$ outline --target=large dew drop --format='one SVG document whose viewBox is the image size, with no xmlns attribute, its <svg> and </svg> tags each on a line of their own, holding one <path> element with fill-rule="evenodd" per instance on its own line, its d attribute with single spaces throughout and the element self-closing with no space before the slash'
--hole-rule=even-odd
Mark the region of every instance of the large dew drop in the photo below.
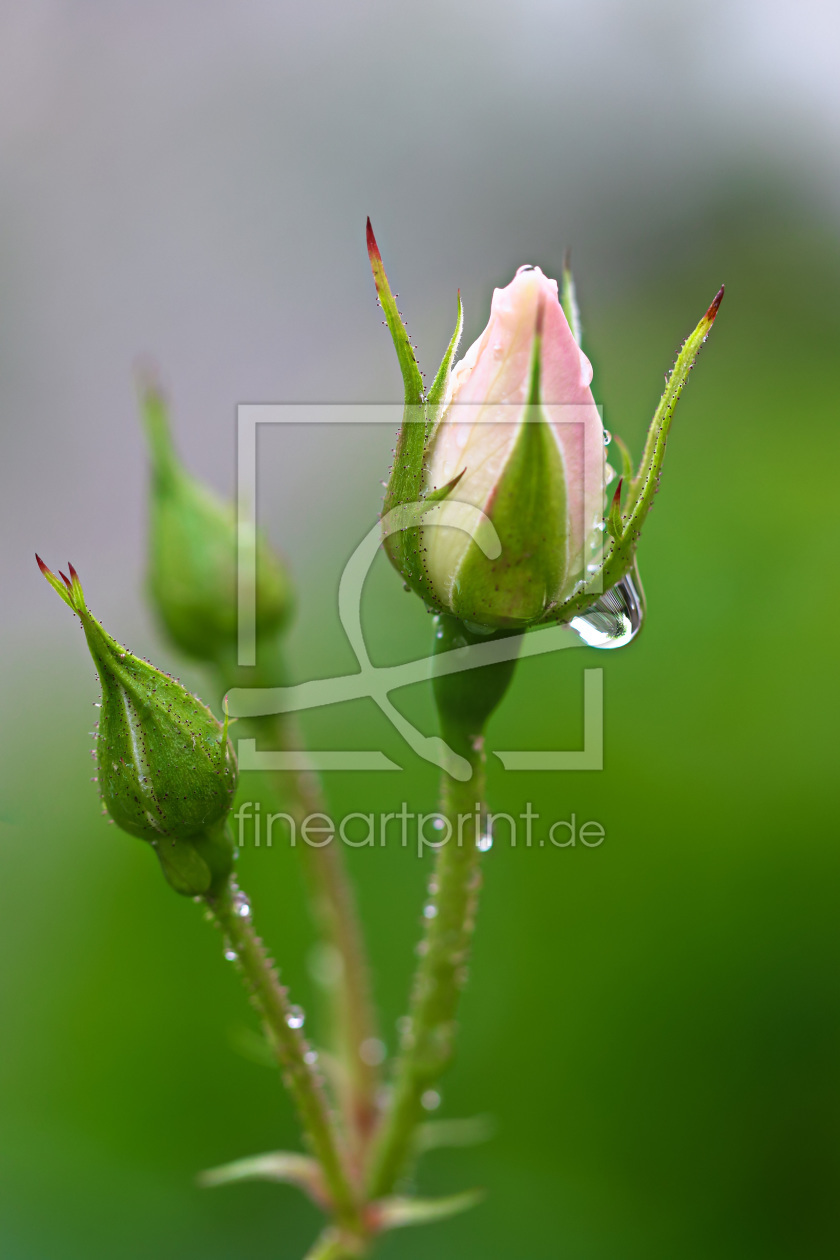
<svg viewBox="0 0 840 1260">
<path fill-rule="evenodd" d="M 645 613 L 643 592 L 637 575 L 628 574 L 618 584 L 602 595 L 592 607 L 569 622 L 570 626 L 588 646 L 603 649 L 613 649 L 625 646 L 635 638 L 642 626 Z"/>
</svg>

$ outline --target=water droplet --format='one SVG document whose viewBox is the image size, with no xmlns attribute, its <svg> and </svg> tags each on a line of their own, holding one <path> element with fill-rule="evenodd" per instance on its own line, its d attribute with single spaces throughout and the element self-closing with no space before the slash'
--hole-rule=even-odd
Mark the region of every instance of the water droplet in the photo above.
<svg viewBox="0 0 840 1260">
<path fill-rule="evenodd" d="M 534 270 L 534 265 L 530 264 L 524 264 L 519 267 L 515 273 L 515 276 L 518 276 L 524 273 L 529 271 Z"/>
<path fill-rule="evenodd" d="M 248 918 L 251 914 L 251 907 L 246 897 L 241 893 L 237 893 L 234 904 L 236 916 L 243 918 Z"/>
<path fill-rule="evenodd" d="M 362 1042 L 359 1048 L 359 1056 L 366 1065 L 374 1067 L 379 1065 L 384 1061 L 387 1052 L 386 1047 L 384 1042 L 377 1038 L 368 1038 Z"/>
<path fill-rule="evenodd" d="M 492 835 L 488 834 L 482 835 L 476 842 L 476 846 L 481 852 L 485 852 L 492 848 L 493 844 L 493 840 Z"/>
<path fill-rule="evenodd" d="M 232 962 L 236 961 L 238 957 L 237 951 L 229 947 L 225 949 L 224 954 L 225 959 Z"/>
<path fill-rule="evenodd" d="M 443 830 L 445 824 L 443 818 L 439 817 L 436 817 L 432 824 L 434 830 L 438 831 Z"/>
<path fill-rule="evenodd" d="M 628 574 L 615 586 L 601 596 L 591 608 L 571 620 L 570 625 L 588 646 L 603 649 L 615 649 L 629 644 L 637 635 L 643 624 L 645 609 L 643 593 L 637 572 L 633 575 Z"/>
<path fill-rule="evenodd" d="M 299 1006 L 294 1005 L 290 1007 L 286 1017 L 286 1022 L 289 1027 L 293 1029 L 298 1029 L 302 1028 L 305 1022 L 305 1015 L 303 1009 Z"/>
<path fill-rule="evenodd" d="M 318 1062 L 319 1056 L 317 1050 L 311 1049 L 304 1053 L 304 1060 L 307 1065 L 312 1066 Z"/>
<path fill-rule="evenodd" d="M 433 902 L 428 902 L 423 909 L 423 914 L 426 919 L 432 919 L 436 917 L 438 912 L 437 907 Z"/>
<path fill-rule="evenodd" d="M 439 1108 L 441 1101 L 441 1096 L 439 1092 L 430 1088 L 424 1092 L 421 1097 L 421 1104 L 425 1111 L 433 1111 Z"/>
<path fill-rule="evenodd" d="M 612 434 L 606 429 L 604 429 L 604 443 L 605 447 L 609 445 L 612 440 Z"/>
</svg>

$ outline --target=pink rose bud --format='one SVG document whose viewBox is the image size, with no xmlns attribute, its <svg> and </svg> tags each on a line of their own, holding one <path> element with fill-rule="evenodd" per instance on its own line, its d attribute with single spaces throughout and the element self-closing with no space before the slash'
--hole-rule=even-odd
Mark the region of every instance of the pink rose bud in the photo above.
<svg viewBox="0 0 840 1260">
<path fill-rule="evenodd" d="M 378 299 L 397 352 L 404 387 L 405 409 L 383 507 L 383 542 L 391 562 L 431 609 L 450 614 L 475 628 L 505 629 L 552 622 L 572 624 L 594 646 L 622 646 L 640 628 L 644 602 L 637 589 L 636 547 L 659 482 L 672 417 L 691 369 L 715 321 L 723 294 L 723 287 L 680 350 L 652 420 L 640 463 L 635 472 L 628 449 L 617 439 L 623 471 L 607 513 L 605 490 L 612 475 L 605 461 L 605 431 L 590 389 L 592 368 L 579 346 L 580 332 L 572 275 L 565 263 L 562 291 L 537 268 L 521 267 L 509 285 L 495 291 L 488 326 L 459 363 L 453 365 L 462 326 L 460 295 L 456 328 L 431 387 L 427 391 L 368 220 L 367 243 Z"/>
<path fill-rule="evenodd" d="M 463 620 L 490 626 L 529 625 L 563 600 L 586 574 L 586 564 L 603 536 L 605 462 L 603 425 L 590 389 L 593 369 L 574 338 L 559 300 L 557 282 L 546 277 L 539 268 L 521 267 L 509 285 L 494 292 L 488 326 L 451 372 L 449 396 L 429 446 L 427 489 L 434 491 L 460 478 L 438 512 L 438 523 L 421 529 L 425 570 L 440 605 Z M 462 503 L 480 509 L 494 524 L 501 546 L 500 554 L 491 560 L 458 522 Z"/>
</svg>

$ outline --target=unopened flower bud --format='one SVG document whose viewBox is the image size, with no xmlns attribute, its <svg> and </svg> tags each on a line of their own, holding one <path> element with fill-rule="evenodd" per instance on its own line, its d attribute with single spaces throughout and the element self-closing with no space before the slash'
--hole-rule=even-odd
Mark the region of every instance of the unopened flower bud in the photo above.
<svg viewBox="0 0 840 1260">
<path fill-rule="evenodd" d="M 462 325 L 460 297 L 455 332 L 428 393 L 392 293 L 369 221 L 368 250 L 378 296 L 396 349 L 404 384 L 405 410 L 384 503 L 382 540 L 393 565 L 431 608 L 477 628 L 508 629 L 549 622 L 571 622 L 635 572 L 637 543 L 657 486 L 674 409 L 698 353 L 716 319 L 723 288 L 682 347 L 652 421 L 641 462 L 635 474 L 626 448 L 618 441 L 624 470 L 607 513 L 606 488 L 613 475 L 605 460 L 606 435 L 590 389 L 593 369 L 580 347 L 580 326 L 571 271 L 565 262 L 562 291 L 537 268 L 521 267 L 510 284 L 494 293 L 489 324 L 461 361 L 453 366 Z"/>
<path fill-rule="evenodd" d="M 520 268 L 511 284 L 495 292 L 487 328 L 452 372 L 448 399 L 428 446 L 426 484 L 431 493 L 458 479 L 433 525 L 420 531 L 424 565 L 438 602 L 462 620 L 489 626 L 529 625 L 563 600 L 583 576 L 604 508 L 605 465 L 603 427 L 589 387 L 593 370 L 576 343 L 559 302 L 557 282 L 547 279 L 538 268 Z M 457 526 L 462 503 L 481 509 L 495 527 L 502 550 L 496 558 L 488 558 L 466 530 Z"/>
<path fill-rule="evenodd" d="M 187 473 L 175 452 L 164 397 L 154 385 L 145 386 L 142 401 L 152 465 L 149 517 L 149 551 L 148 584 L 152 602 L 171 641 L 186 654 L 208 664 L 228 666 L 235 661 L 237 636 L 237 557 L 243 524 L 238 527 L 232 507 Z M 287 624 L 293 605 L 291 585 L 283 564 L 259 533 L 247 540 L 255 550 L 255 628 L 257 641 L 277 635 Z"/>
<path fill-rule="evenodd" d="M 89 613 L 77 572 L 69 565 L 69 577 L 54 575 L 38 557 L 38 563 L 45 578 L 80 619 L 100 680 L 102 691 L 96 746 L 99 787 L 107 813 L 120 828 L 153 844 L 169 883 L 180 893 L 196 895 L 218 892 L 231 874 L 234 846 L 225 827 L 237 784 L 237 764 L 225 723 L 219 723 L 208 708 L 174 679 L 120 646 Z"/>
</svg>

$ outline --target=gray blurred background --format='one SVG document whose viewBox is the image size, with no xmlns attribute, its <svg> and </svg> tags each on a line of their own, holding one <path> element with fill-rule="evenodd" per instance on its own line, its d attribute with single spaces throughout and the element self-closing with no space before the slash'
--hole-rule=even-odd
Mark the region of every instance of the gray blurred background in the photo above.
<svg viewBox="0 0 840 1260">
<path fill-rule="evenodd" d="M 497 747 L 579 747 L 582 668 L 603 665 L 607 680 L 607 762 L 602 775 L 490 776 L 494 809 L 602 821 L 609 840 L 590 852 L 492 850 L 458 1062 L 445 1083 L 443 1115 L 495 1114 L 498 1136 L 483 1149 L 430 1156 L 418 1183 L 425 1194 L 486 1185 L 488 1202 L 469 1217 L 386 1241 L 382 1259 L 436 1256 L 557 1260 L 827 1260 L 840 1252 L 840 962 L 836 780 L 836 531 L 827 509 L 840 456 L 836 368 L 840 321 L 840 12 L 833 3 L 533 1 L 517 3 L 121 3 L 0 0 L 0 412 L 3 424 L 0 820 L 0 1257 L 10 1260 L 299 1258 L 318 1228 L 314 1212 L 290 1189 L 262 1185 L 200 1193 L 192 1179 L 200 1167 L 298 1141 L 289 1106 L 269 1074 L 237 1052 L 250 1014 L 197 909 L 168 893 L 147 851 L 101 822 L 87 751 L 96 680 L 77 628 L 36 571 L 32 553 L 78 566 L 92 608 L 114 634 L 203 691 L 206 681 L 163 644 L 143 601 L 146 464 L 133 387 L 137 363 L 155 362 L 171 396 L 178 441 L 189 467 L 227 494 L 234 484 L 235 410 L 239 402 L 392 401 L 401 394 L 393 352 L 376 306 L 363 238 L 369 213 L 423 367 L 433 372 L 450 334 L 460 286 L 469 343 L 485 325 L 492 289 L 527 261 L 556 276 L 571 246 L 597 400 L 636 454 L 674 352 L 725 280 L 727 299 L 680 408 L 641 562 L 651 610 L 646 631 L 626 653 L 572 652 L 523 666 L 490 734 Z M 290 643 L 292 676 L 303 678 L 354 668 L 334 610 L 345 555 L 376 518 L 394 437 L 374 426 L 354 433 L 275 429 L 260 438 L 260 519 L 295 571 L 300 607 Z M 376 993 L 389 1046 L 404 1003 L 427 871 L 404 853 L 350 854 L 377 969 Z M 435 780 L 364 701 L 308 717 L 309 738 L 325 747 L 382 747 L 405 775 L 329 779 L 333 811 L 434 807 Z M 311 943 L 294 856 L 279 848 L 243 854 L 242 879 L 298 999 L 314 1002 L 306 958 Z M 373 659 L 406 659 L 425 652 L 430 623 L 382 561 L 365 596 Z M 399 699 L 425 731 L 433 728 L 427 695 Z"/>
<path fill-rule="evenodd" d="M 143 513 L 143 448 L 134 416 L 132 371 L 139 358 L 152 357 L 171 391 L 185 454 L 219 488 L 231 487 L 233 412 L 238 401 L 386 401 L 400 395 L 390 345 L 378 328 L 362 231 L 370 214 L 427 372 L 436 363 L 450 330 L 455 288 L 465 295 L 468 341 L 483 327 L 491 290 L 527 260 L 556 275 L 565 245 L 572 247 L 585 313 L 593 313 L 704 255 L 710 259 L 694 298 L 650 369 L 658 375 L 724 276 L 713 260 L 723 218 L 740 212 L 756 237 L 774 227 L 781 209 L 834 232 L 840 212 L 840 77 L 835 73 L 839 19 L 832 3 L 711 2 L 699 8 L 654 2 L 394 3 L 67 3 L 32 0 L 0 6 L 0 386 L 4 427 L 3 562 L 4 613 L 16 638 L 55 631 L 55 610 L 31 575 L 31 550 L 64 560 L 68 545 L 80 569 L 95 550 L 101 614 L 135 600 Z M 308 495 L 305 479 L 295 474 L 284 485 L 284 503 L 270 508 L 283 535 Z M 356 493 L 340 465 L 320 468 L 325 495 Z"/>
</svg>

